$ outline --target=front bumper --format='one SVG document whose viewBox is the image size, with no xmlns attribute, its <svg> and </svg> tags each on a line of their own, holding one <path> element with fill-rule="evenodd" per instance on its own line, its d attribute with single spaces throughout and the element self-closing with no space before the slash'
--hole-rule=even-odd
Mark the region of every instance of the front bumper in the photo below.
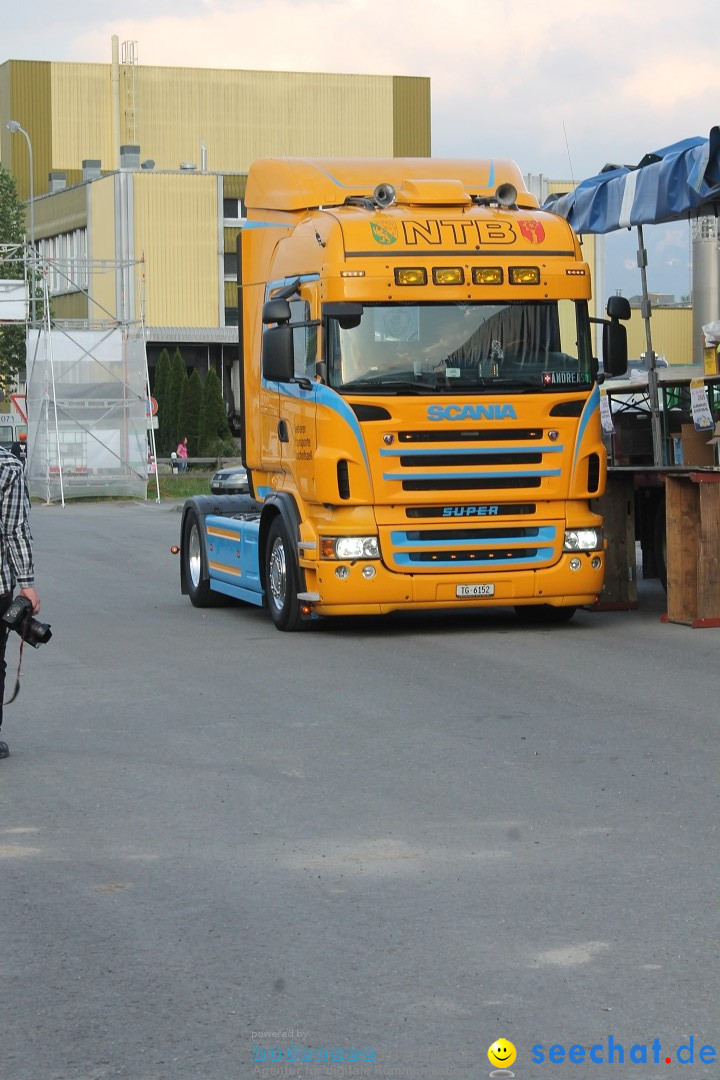
<svg viewBox="0 0 720 1080">
<path fill-rule="evenodd" d="M 604 553 L 596 551 L 578 554 L 564 553 L 554 565 L 536 570 L 486 573 L 420 574 L 394 573 L 377 560 L 348 563 L 328 562 L 305 568 L 307 591 L 313 596 L 312 607 L 317 614 L 327 615 L 348 614 L 386 614 L 394 611 L 511 606 L 543 603 L 555 606 L 582 606 L 597 603 L 603 586 L 605 562 Z M 486 597 L 457 597 L 457 585 L 494 584 L 494 595 Z M 361 571 L 369 565 L 375 569 L 375 576 L 367 580 Z M 347 577 L 339 579 L 335 572 L 338 566 L 348 567 Z M 580 569 L 571 570 L 570 559 L 580 560 Z"/>
</svg>

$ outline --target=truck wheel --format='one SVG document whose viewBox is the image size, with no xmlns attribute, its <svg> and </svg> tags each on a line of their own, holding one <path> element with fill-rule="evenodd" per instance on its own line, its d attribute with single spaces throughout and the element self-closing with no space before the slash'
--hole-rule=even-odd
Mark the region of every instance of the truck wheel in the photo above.
<svg viewBox="0 0 720 1080">
<path fill-rule="evenodd" d="M 576 613 L 577 608 L 573 606 L 558 607 L 545 604 L 537 605 L 517 606 L 515 610 L 518 618 L 529 624 L 536 625 L 559 625 L 570 621 Z"/>
<path fill-rule="evenodd" d="M 655 561 L 656 572 L 664 590 L 667 592 L 667 544 L 666 521 L 666 507 L 665 498 L 661 497 L 657 506 L 654 523 L 653 550 Z"/>
<path fill-rule="evenodd" d="M 299 570 L 293 546 L 288 536 L 284 523 L 280 517 L 276 517 L 270 525 L 266 547 L 265 583 L 268 608 L 272 619 L 277 629 L 284 631 L 296 631 L 301 625 L 301 607 L 297 597 L 299 577 Z"/>
<path fill-rule="evenodd" d="M 185 581 L 189 597 L 193 606 L 201 608 L 217 606 L 223 603 L 224 598 L 211 590 L 205 568 L 205 558 L 200 525 L 195 510 L 189 510 L 186 516 L 183 531 L 182 556 Z"/>
</svg>

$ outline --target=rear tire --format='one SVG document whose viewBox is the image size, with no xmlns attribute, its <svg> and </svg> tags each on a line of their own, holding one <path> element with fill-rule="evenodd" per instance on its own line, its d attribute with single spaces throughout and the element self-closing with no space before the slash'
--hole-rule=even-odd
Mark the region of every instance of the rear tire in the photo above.
<svg viewBox="0 0 720 1080">
<path fill-rule="evenodd" d="M 577 607 L 573 606 L 558 607 L 546 604 L 537 605 L 518 606 L 514 609 L 519 619 L 531 625 L 559 625 L 569 622 L 577 612 Z"/>
<path fill-rule="evenodd" d="M 265 570 L 265 586 L 267 605 L 274 624 L 280 631 L 296 631 L 302 626 L 301 603 L 297 598 L 300 576 L 295 550 L 282 519 L 278 516 L 272 522 L 267 536 Z"/>
<path fill-rule="evenodd" d="M 185 583 L 190 600 L 193 606 L 200 608 L 219 606 L 225 602 L 225 598 L 211 590 L 207 574 L 202 533 L 197 513 L 192 509 L 187 512 L 183 529 L 182 555 Z"/>
</svg>

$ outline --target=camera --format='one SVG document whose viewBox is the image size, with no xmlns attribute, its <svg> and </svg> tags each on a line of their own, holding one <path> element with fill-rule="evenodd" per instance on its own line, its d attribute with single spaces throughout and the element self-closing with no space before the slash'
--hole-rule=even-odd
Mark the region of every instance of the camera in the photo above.
<svg viewBox="0 0 720 1080">
<path fill-rule="evenodd" d="M 34 618 L 32 614 L 32 604 L 26 597 L 16 596 L 1 618 L 9 629 L 15 630 L 21 637 L 25 641 L 34 648 L 38 648 L 40 644 L 47 643 L 52 635 L 50 626 Z"/>
</svg>

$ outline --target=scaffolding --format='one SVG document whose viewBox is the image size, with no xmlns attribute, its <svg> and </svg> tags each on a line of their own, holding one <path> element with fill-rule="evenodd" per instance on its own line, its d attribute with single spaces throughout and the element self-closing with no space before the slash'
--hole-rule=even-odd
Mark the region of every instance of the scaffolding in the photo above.
<svg viewBox="0 0 720 1080">
<path fill-rule="evenodd" d="M 148 472 L 155 472 L 157 501 L 159 497 L 154 436 L 150 405 L 144 317 L 144 267 L 142 262 L 45 259 L 30 247 L 0 247 L 0 268 L 24 285 L 24 319 L 2 319 L 5 323 L 26 322 L 26 389 L 27 445 L 26 478 L 31 496 L 64 504 L 66 498 L 115 496 L 147 499 Z M 63 294 L 82 294 L 88 303 L 86 319 L 58 319 L 53 314 L 54 297 Z M 93 296 L 114 297 L 114 304 L 94 300 Z M 128 289 L 133 291 L 133 303 L 128 303 Z M 141 313 L 130 319 L 127 309 Z M 31 310 L 34 306 L 37 317 L 33 320 Z"/>
</svg>

